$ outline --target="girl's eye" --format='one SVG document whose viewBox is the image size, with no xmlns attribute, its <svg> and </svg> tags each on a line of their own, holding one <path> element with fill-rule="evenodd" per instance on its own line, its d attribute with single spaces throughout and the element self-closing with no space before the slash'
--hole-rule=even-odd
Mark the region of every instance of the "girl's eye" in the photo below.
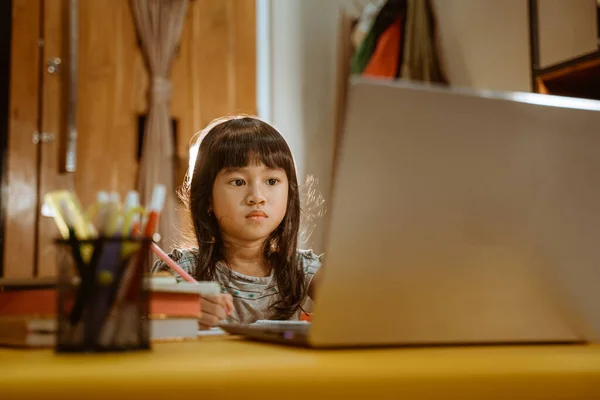
<svg viewBox="0 0 600 400">
<path fill-rule="evenodd" d="M 272 186 L 277 184 L 278 182 L 279 184 L 279 180 L 275 178 L 272 178 L 267 180 L 267 184 Z"/>
<path fill-rule="evenodd" d="M 236 186 L 241 186 L 245 183 L 244 180 L 240 179 L 235 179 L 230 182 L 231 185 Z"/>
</svg>

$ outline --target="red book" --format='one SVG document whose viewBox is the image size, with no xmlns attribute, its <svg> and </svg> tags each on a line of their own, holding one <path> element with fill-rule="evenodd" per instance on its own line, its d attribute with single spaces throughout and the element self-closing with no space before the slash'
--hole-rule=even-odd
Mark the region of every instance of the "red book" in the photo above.
<svg viewBox="0 0 600 400">
<path fill-rule="evenodd" d="M 25 290 L 0 292 L 0 316 L 17 315 L 56 315 L 57 309 L 56 289 L 40 289 L 36 290 Z M 178 316 L 192 317 L 197 318 L 200 313 L 200 294 L 191 293 L 153 292 L 150 295 L 149 313 L 153 315 Z"/>
<path fill-rule="evenodd" d="M 30 290 L 20 290 L 0 292 L 0 315 L 55 315 L 57 311 L 56 289 L 32 289 Z"/>
<path fill-rule="evenodd" d="M 151 315 L 164 315 L 170 317 L 191 317 L 198 318 L 201 310 L 200 305 L 200 294 L 184 293 L 158 292 L 151 292 L 150 296 L 149 313 Z"/>
</svg>

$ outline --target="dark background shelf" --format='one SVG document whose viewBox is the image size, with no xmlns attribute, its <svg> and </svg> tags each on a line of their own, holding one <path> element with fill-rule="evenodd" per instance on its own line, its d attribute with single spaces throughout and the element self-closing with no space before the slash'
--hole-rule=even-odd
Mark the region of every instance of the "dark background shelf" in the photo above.
<svg viewBox="0 0 600 400">
<path fill-rule="evenodd" d="M 539 67 L 539 29 L 538 0 L 529 0 L 530 41 L 532 88 L 534 92 L 556 95 L 600 100 L 600 50 L 596 51 L 543 68 Z"/>
</svg>

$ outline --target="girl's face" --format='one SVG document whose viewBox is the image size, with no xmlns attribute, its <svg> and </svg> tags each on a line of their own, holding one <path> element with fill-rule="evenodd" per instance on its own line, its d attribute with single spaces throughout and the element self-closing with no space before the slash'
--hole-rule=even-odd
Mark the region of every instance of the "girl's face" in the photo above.
<svg viewBox="0 0 600 400">
<path fill-rule="evenodd" d="M 216 177 L 212 192 L 212 210 L 218 222 L 222 237 L 244 241 L 264 240 L 279 226 L 286 213 L 288 198 L 288 180 L 284 169 L 271 169 L 262 164 L 250 165 L 242 168 L 221 170 Z"/>
</svg>

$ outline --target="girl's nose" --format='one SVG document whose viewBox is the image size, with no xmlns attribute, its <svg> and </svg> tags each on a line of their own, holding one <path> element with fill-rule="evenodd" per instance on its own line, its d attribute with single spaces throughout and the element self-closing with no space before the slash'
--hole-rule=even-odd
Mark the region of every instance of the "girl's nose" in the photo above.
<svg viewBox="0 0 600 400">
<path fill-rule="evenodd" d="M 265 204 L 266 200 L 266 198 L 265 197 L 257 186 L 258 185 L 252 185 L 251 189 L 247 197 L 246 198 L 246 203 L 249 205 L 261 205 Z"/>
</svg>

